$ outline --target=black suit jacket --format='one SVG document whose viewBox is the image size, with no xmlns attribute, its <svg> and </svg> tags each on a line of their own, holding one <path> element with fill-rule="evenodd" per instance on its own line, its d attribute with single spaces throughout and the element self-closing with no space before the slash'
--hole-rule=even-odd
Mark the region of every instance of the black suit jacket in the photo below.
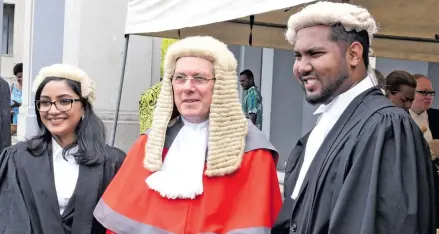
<svg viewBox="0 0 439 234">
<path fill-rule="evenodd" d="M 439 110 L 431 108 L 427 110 L 429 125 L 430 130 L 432 134 L 433 139 L 439 139 Z"/>
</svg>

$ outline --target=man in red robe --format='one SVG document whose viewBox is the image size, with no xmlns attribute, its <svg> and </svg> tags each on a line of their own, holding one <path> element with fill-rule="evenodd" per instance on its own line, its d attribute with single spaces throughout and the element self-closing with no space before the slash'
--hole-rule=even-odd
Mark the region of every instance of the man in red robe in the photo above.
<svg viewBox="0 0 439 234">
<path fill-rule="evenodd" d="M 128 153 L 126 159 L 119 172 L 110 184 L 96 208 L 94 214 L 97 220 L 113 233 L 146 233 L 150 234 L 173 233 L 183 234 L 208 233 L 249 233 L 256 234 L 269 233 L 280 209 L 282 201 L 275 167 L 278 155 L 263 133 L 245 118 L 241 108 L 237 88 L 237 61 L 225 44 L 211 37 L 197 36 L 184 39 L 172 45 L 166 54 L 164 67 L 165 73 L 151 128 L 139 138 Z M 173 108 L 177 108 L 179 114 L 177 118 L 171 119 Z"/>
</svg>

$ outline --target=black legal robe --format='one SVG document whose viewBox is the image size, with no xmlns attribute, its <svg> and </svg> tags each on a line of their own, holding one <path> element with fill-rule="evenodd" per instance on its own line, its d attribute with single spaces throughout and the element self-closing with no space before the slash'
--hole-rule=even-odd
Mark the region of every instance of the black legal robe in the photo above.
<svg viewBox="0 0 439 234">
<path fill-rule="evenodd" d="M 371 88 L 355 98 L 343 113 L 327 136 L 318 151 L 306 175 L 296 201 L 291 198 L 303 160 L 306 145 L 309 133 L 299 141 L 289 157 L 286 168 L 284 193 L 285 199 L 282 209 L 272 230 L 276 234 L 292 233 L 309 234 L 376 234 L 435 233 L 435 202 L 433 177 L 428 146 L 420 130 L 407 112 L 392 105 L 377 88 Z"/>
<path fill-rule="evenodd" d="M 0 76 L 0 153 L 6 148 L 10 146 L 11 144 L 11 110 L 10 95 L 10 91 L 8 83 L 2 78 Z"/>
<path fill-rule="evenodd" d="M 429 108 L 427 111 L 428 116 L 428 120 L 429 126 L 433 139 L 439 139 L 439 109 Z M 434 172 L 435 190 L 435 195 L 437 201 L 439 198 L 439 176 L 437 171 L 439 170 L 439 159 L 435 159 L 433 162 L 434 167 L 433 168 Z M 439 229 L 439 214 L 438 216 L 439 210 L 439 202 L 436 202 L 436 228 Z"/>
<path fill-rule="evenodd" d="M 20 143 L 6 149 L 0 157 L 0 233 L 7 234 L 104 234 L 106 230 L 93 218 L 93 211 L 102 194 L 120 167 L 125 157 L 125 152 L 109 146 L 105 147 L 105 160 L 93 166 L 86 166 L 80 165 L 77 184 L 74 192 L 67 206 L 62 215 L 60 214 L 53 174 L 51 153 L 47 152 L 40 156 L 35 156 L 26 150 L 26 143 Z"/>
</svg>

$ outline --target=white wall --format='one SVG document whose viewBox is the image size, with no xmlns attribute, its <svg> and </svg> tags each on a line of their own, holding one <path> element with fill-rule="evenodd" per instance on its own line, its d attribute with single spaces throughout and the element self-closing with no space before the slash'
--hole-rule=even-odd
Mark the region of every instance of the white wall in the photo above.
<svg viewBox="0 0 439 234">
<path fill-rule="evenodd" d="M 110 0 L 104 1 L 72 0 L 66 0 L 66 13 L 73 17 L 66 17 L 65 26 L 64 62 L 75 64 L 84 69 L 95 82 L 97 90 L 97 97 L 95 108 L 97 114 L 104 122 L 107 128 L 107 139 L 110 139 L 111 131 L 115 112 L 125 44 L 124 30 L 127 6 L 127 1 Z M 153 84 L 159 81 L 160 71 L 160 52 L 161 40 L 147 37 L 130 36 L 127 64 L 122 96 L 115 146 L 127 151 L 139 135 L 138 112 L 138 106 L 141 94 Z M 108 7 L 109 3 L 113 7 Z"/>
<path fill-rule="evenodd" d="M 24 0 L 4 0 L 3 2 L 6 4 L 15 4 L 14 20 L 13 39 L 13 55 L 2 55 L 0 59 L 1 69 L 0 76 L 4 78 L 9 82 L 11 81 L 14 76 L 12 70 L 14 65 L 22 61 L 23 57 L 23 49 L 24 43 L 23 45 L 24 31 Z"/>
</svg>

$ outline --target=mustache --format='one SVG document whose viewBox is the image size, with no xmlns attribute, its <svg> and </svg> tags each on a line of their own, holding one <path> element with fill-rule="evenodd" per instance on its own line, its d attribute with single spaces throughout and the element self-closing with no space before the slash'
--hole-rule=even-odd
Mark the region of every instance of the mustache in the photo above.
<svg viewBox="0 0 439 234">
<path fill-rule="evenodd" d="M 320 80 L 318 75 L 314 73 L 305 73 L 307 74 L 303 74 L 297 77 L 301 82 L 304 82 L 304 80 L 312 78 L 315 79 Z"/>
</svg>

